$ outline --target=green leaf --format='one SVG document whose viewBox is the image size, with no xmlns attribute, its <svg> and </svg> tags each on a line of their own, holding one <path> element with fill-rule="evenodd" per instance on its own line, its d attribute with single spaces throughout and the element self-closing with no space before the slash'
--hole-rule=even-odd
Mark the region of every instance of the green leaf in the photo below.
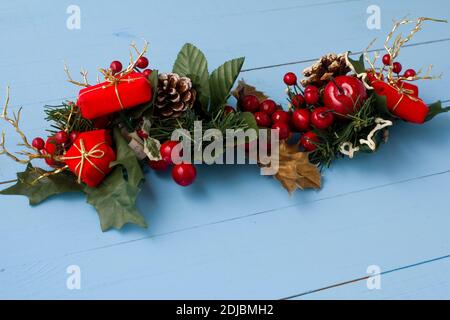
<svg viewBox="0 0 450 320">
<path fill-rule="evenodd" d="M 438 101 L 434 103 L 429 105 L 429 111 L 427 116 L 425 120 L 425 122 L 432 120 L 434 117 L 442 113 L 444 113 L 450 111 L 450 106 L 448 107 L 444 107 L 443 109 L 441 101 Z"/>
<path fill-rule="evenodd" d="M 162 158 L 160 152 L 161 143 L 156 139 L 149 137 L 144 142 L 144 152 L 150 160 L 155 161 L 161 160 Z"/>
<path fill-rule="evenodd" d="M 122 168 L 118 167 L 96 188 L 85 187 L 84 191 L 87 195 L 87 202 L 95 207 L 99 216 L 102 230 L 104 232 L 112 228 L 121 229 L 125 224 L 132 223 L 144 228 L 147 227 L 144 217 L 140 214 L 135 205 L 140 189 L 126 181 L 123 176 Z"/>
<path fill-rule="evenodd" d="M 230 94 L 230 92 L 242 68 L 245 58 L 242 57 L 228 61 L 214 71 L 212 73 L 210 77 L 209 82 L 211 97 L 210 109 L 212 113 L 225 104 Z"/>
<path fill-rule="evenodd" d="M 367 72 L 366 71 L 366 70 L 364 62 L 364 57 L 362 54 L 359 58 L 359 60 L 354 60 L 349 57 L 348 59 L 349 61 L 353 66 L 355 70 L 358 74 Z"/>
<path fill-rule="evenodd" d="M 37 205 L 41 203 L 45 200 L 54 195 L 71 192 L 78 192 L 82 191 L 81 186 L 76 182 L 76 178 L 70 172 L 64 171 L 60 173 L 52 175 L 37 181 L 39 177 L 49 172 L 39 168 L 36 168 L 29 164 L 24 172 L 17 173 L 17 183 L 14 185 L 0 192 L 0 194 L 7 195 L 23 195 L 29 198 L 30 205 Z"/>
<path fill-rule="evenodd" d="M 239 113 L 240 118 L 244 121 L 247 126 L 247 129 L 252 129 L 256 130 L 257 133 L 259 129 L 259 128 L 256 122 L 255 118 L 253 114 L 249 112 L 241 112 L 243 113 Z"/>
<path fill-rule="evenodd" d="M 143 172 L 138 160 L 133 150 L 129 146 L 127 142 L 121 133 L 119 128 L 115 127 L 113 132 L 113 136 L 116 146 L 116 161 L 112 162 L 110 166 L 113 167 L 118 165 L 122 165 L 126 170 L 128 180 L 131 185 L 135 187 L 139 186 L 139 185 L 144 178 Z"/>
<path fill-rule="evenodd" d="M 158 77 L 158 70 L 152 70 L 152 72 L 150 76 L 149 77 L 149 81 L 151 85 L 153 92 L 153 94 L 152 101 L 132 109 L 127 112 L 127 114 L 130 118 L 135 119 L 139 119 L 143 117 L 147 112 L 151 110 L 154 104 L 157 95 Z"/>
<path fill-rule="evenodd" d="M 198 100 L 203 110 L 207 110 L 210 95 L 208 66 L 206 58 L 201 50 L 189 43 L 188 43 L 183 46 L 178 55 L 173 68 L 173 72 L 183 76 L 189 77 L 192 81 L 197 93 Z"/>
</svg>

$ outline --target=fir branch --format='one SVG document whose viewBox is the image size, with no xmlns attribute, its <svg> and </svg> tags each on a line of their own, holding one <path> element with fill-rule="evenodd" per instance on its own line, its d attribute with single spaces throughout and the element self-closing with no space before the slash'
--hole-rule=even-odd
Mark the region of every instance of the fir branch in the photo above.
<svg viewBox="0 0 450 320">
<path fill-rule="evenodd" d="M 92 122 L 82 117 L 81 113 L 79 109 L 76 105 L 71 102 L 64 102 L 60 105 L 54 106 L 46 105 L 44 111 L 46 115 L 45 119 L 51 123 L 51 129 L 47 131 L 53 134 L 59 131 L 65 131 L 70 132 L 74 131 L 83 132 L 88 131 L 93 129 L 93 125 Z"/>
</svg>

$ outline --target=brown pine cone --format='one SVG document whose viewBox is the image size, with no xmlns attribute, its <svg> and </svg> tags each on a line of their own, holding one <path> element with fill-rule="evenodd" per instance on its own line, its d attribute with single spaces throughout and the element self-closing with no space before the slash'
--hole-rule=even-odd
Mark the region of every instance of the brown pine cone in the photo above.
<svg viewBox="0 0 450 320">
<path fill-rule="evenodd" d="M 157 95 L 155 103 L 159 115 L 168 118 L 175 118 L 181 116 L 183 112 L 193 107 L 196 97 L 196 92 L 193 88 L 191 79 L 185 77 L 181 77 L 175 73 L 163 73 L 159 75 L 158 82 Z"/>
<path fill-rule="evenodd" d="M 327 83 L 334 77 L 342 75 L 346 75 L 350 70 L 346 63 L 345 58 L 345 54 L 327 54 L 311 66 L 307 68 L 303 71 L 303 75 L 307 78 L 301 80 L 301 84 L 305 87 L 309 85 L 313 85 L 319 87 L 319 88 L 323 86 Z"/>
</svg>

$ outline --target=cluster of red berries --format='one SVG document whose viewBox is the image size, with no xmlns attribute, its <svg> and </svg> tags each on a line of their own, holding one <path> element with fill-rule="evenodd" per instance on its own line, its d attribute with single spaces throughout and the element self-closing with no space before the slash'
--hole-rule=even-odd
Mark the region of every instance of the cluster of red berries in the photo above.
<svg viewBox="0 0 450 320">
<path fill-rule="evenodd" d="M 197 173 L 195 166 L 191 164 L 187 163 L 174 164 L 174 162 L 180 162 L 174 160 L 174 149 L 180 145 L 180 141 L 168 141 L 161 144 L 160 152 L 162 159 L 157 161 L 150 161 L 149 165 L 153 170 L 158 171 L 165 171 L 169 169 L 169 167 L 173 165 L 172 172 L 172 177 L 175 182 L 180 185 L 184 187 L 191 185 L 195 181 Z M 182 152 L 181 150 L 177 156 L 179 160 L 182 156 Z M 139 136 L 143 135 L 142 131 L 137 131 Z"/>
<path fill-rule="evenodd" d="M 48 137 L 46 141 L 39 137 L 35 138 L 32 142 L 32 146 L 43 155 L 62 156 L 72 145 L 77 139 L 79 135 L 79 132 L 73 131 L 69 133 L 65 131 L 58 131 L 55 135 Z M 56 161 L 53 158 L 49 157 L 44 159 L 48 165 L 52 167 L 58 167 L 62 165 L 62 164 Z"/>
<path fill-rule="evenodd" d="M 398 75 L 400 74 L 403 68 L 402 64 L 399 62 L 393 62 L 392 65 L 392 71 Z M 417 74 L 415 70 L 413 69 L 409 69 L 405 71 L 403 75 L 404 78 L 412 78 L 416 76 Z M 390 54 L 386 54 L 382 57 L 382 61 L 385 66 L 390 66 L 391 64 L 391 58 Z"/>
<path fill-rule="evenodd" d="M 141 73 L 147 77 L 151 76 L 152 70 L 146 68 L 149 66 L 149 62 L 148 58 L 144 57 L 140 57 L 137 61 L 136 64 L 136 68 L 140 69 L 144 69 Z M 115 74 L 120 73 L 123 69 L 123 64 L 119 61 L 113 61 L 110 65 L 110 69 L 114 75 Z"/>
</svg>

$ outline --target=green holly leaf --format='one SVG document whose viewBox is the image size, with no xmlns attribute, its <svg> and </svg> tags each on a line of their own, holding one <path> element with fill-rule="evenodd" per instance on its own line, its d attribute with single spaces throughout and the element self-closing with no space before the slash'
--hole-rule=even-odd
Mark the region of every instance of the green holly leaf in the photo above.
<svg viewBox="0 0 450 320">
<path fill-rule="evenodd" d="M 367 72 L 366 71 L 366 70 L 364 62 L 364 57 L 365 56 L 361 55 L 358 60 L 354 60 L 349 57 L 348 59 L 349 61 L 353 66 L 355 70 L 358 74 Z"/>
<path fill-rule="evenodd" d="M 442 113 L 444 113 L 450 111 L 450 106 L 448 107 L 444 107 L 443 109 L 441 101 L 438 101 L 434 103 L 429 105 L 429 111 L 427 116 L 425 120 L 425 122 L 427 122 L 431 120 L 436 116 Z"/>
<path fill-rule="evenodd" d="M 242 68 L 245 58 L 241 57 L 241 58 L 234 59 L 226 62 L 214 71 L 212 73 L 209 80 L 209 83 L 211 95 L 210 110 L 213 113 L 225 104 L 230 94 L 230 92 Z"/>
<path fill-rule="evenodd" d="M 115 127 L 113 131 L 113 137 L 115 142 L 116 148 L 116 161 L 112 162 L 110 166 L 112 167 L 116 166 L 121 165 L 125 168 L 128 181 L 133 187 L 138 187 L 140 183 L 144 180 L 144 176 L 140 165 L 135 153 L 129 146 L 127 142 L 121 133 L 119 128 Z"/>
<path fill-rule="evenodd" d="M 45 200 L 54 195 L 71 192 L 78 192 L 82 191 L 81 186 L 76 182 L 76 178 L 69 172 L 66 171 L 46 177 L 37 181 L 37 179 L 48 172 L 40 168 L 36 168 L 29 164 L 24 172 L 17 173 L 17 183 L 14 185 L 4 190 L 0 191 L 0 194 L 7 195 L 23 195 L 29 198 L 30 205 L 37 205 L 41 203 Z"/>
<path fill-rule="evenodd" d="M 131 184 L 125 179 L 121 167 L 117 167 L 97 188 L 91 188 L 87 187 L 83 190 L 87 195 L 87 202 L 96 208 L 100 220 L 101 228 L 103 232 L 107 231 L 112 228 L 119 229 L 129 223 L 134 224 L 147 229 L 147 225 L 144 218 L 137 209 L 135 203 L 140 190 L 138 187 Z"/>
<path fill-rule="evenodd" d="M 203 110 L 207 110 L 210 94 L 209 81 L 209 75 L 207 61 L 202 51 L 197 48 L 193 44 L 187 43 L 181 49 L 174 64 L 173 71 L 181 76 L 189 77 L 192 81 L 193 85 L 197 92 L 197 98 Z"/>
<path fill-rule="evenodd" d="M 161 160 L 162 158 L 160 152 L 161 143 L 156 139 L 149 137 L 144 142 L 144 152 L 150 160 L 155 161 Z"/>
</svg>

